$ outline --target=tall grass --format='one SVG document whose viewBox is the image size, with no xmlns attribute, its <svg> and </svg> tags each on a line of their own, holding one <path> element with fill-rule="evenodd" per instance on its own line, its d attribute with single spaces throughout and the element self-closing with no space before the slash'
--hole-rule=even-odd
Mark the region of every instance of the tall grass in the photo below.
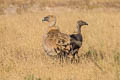
<svg viewBox="0 0 120 80">
<path fill-rule="evenodd" d="M 0 0 L 0 14 L 4 14 L 0 16 L 0 80 L 119 80 L 120 78 L 120 36 L 119 38 L 120 32 L 120 25 L 119 20 L 120 14 L 118 10 L 119 8 L 119 1 L 117 0 L 93 0 L 91 1 L 87 0 L 81 1 L 83 0 L 60 0 L 62 1 L 56 0 L 36 0 L 38 1 L 33 0 L 29 1 L 30 0 Z M 57 24 L 60 28 L 61 31 L 65 33 L 70 34 L 74 32 L 76 25 L 76 21 L 80 19 L 85 21 L 88 22 L 88 26 L 86 26 L 82 27 L 83 43 L 83 44 L 79 52 L 81 63 L 75 64 L 71 64 L 67 63 L 63 64 L 62 65 L 53 60 L 44 53 L 42 46 L 42 37 L 45 29 L 48 26 L 41 22 L 43 16 L 49 15 L 50 14 L 54 14 L 57 18 Z M 46 8 L 42 9 L 36 9 L 36 6 L 37 7 L 42 8 L 47 6 L 52 8 L 44 10 Z M 68 7 L 70 8 L 56 8 L 57 6 Z M 103 9 L 98 9 L 92 10 L 92 8 L 97 8 L 95 7 L 100 7 Z M 36 12 L 30 12 L 29 9 L 36 10 Z M 114 7 L 114 10 L 109 8 L 111 8 L 110 6 Z M 14 15 L 14 10 L 16 10 L 17 14 L 15 13 Z M 85 10 L 81 8 L 86 8 L 86 10 Z M 4 15 L 6 11 L 7 15 Z M 40 76 L 41 77 L 36 77 L 36 76 Z M 31 75 L 31 73 L 33 74 L 35 75 Z M 97 5 L 92 5 L 95 4 Z M 103 5 L 102 7 L 100 6 Z M 113 6 L 115 5 L 116 7 Z"/>
<path fill-rule="evenodd" d="M 5 14 L 6 12 L 6 10 L 8 10 L 12 9 L 12 11 L 17 13 L 20 14 L 23 12 L 31 10 L 31 8 L 34 9 L 38 8 L 36 9 L 40 10 L 43 9 L 43 10 L 47 7 L 53 7 L 51 8 L 55 7 L 53 8 L 58 7 L 64 7 L 76 9 L 76 8 L 81 9 L 89 9 L 104 8 L 114 8 L 119 9 L 120 7 L 120 1 L 116 0 L 108 0 L 110 1 L 106 0 L 60 0 L 62 1 L 56 0 L 0 0 L 0 14 Z"/>
</svg>

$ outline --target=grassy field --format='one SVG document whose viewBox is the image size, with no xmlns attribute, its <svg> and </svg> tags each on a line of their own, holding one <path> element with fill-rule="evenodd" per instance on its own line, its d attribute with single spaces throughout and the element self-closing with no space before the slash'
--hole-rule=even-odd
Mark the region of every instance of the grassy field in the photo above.
<svg viewBox="0 0 120 80">
<path fill-rule="evenodd" d="M 13 13 L 17 12 L 15 13 L 21 14 L 21 12 L 32 11 L 30 10 L 35 11 L 35 10 L 40 11 L 46 9 L 48 9 L 48 7 L 56 8 L 57 7 L 66 7 L 72 9 L 76 9 L 76 8 L 81 10 L 82 9 L 90 9 L 90 10 L 98 8 L 103 8 L 101 9 L 105 8 L 109 9 L 113 8 L 111 9 L 118 9 L 119 11 L 120 5 L 120 1 L 118 0 L 0 0 L 0 14 L 5 14 L 9 12 Z"/>
<path fill-rule="evenodd" d="M 45 3 L 50 5 L 54 5 L 54 7 L 42 6 L 42 8 L 33 7 L 33 6 L 27 9 L 24 7 L 20 9 L 14 9 L 15 6 L 11 6 L 9 10 L 9 5 L 14 3 L 18 5 L 25 4 L 29 0 L 13 0 L 13 2 L 10 1 L 12 0 L 1 0 L 0 4 L 2 4 L 0 7 L 1 11 L 0 12 L 1 13 L 0 18 L 0 80 L 120 80 L 120 36 L 119 38 L 120 32 L 120 24 L 119 20 L 120 16 L 119 5 L 118 6 L 119 2 L 118 0 L 93 0 L 90 2 L 89 0 L 85 0 L 87 4 L 87 9 L 86 7 L 82 5 L 77 7 L 75 7 L 72 1 L 70 6 L 70 2 L 71 1 L 65 0 L 61 0 L 60 8 L 59 6 L 55 7 L 56 5 L 60 1 L 56 0 L 51 0 L 51 2 L 56 2 L 54 3 L 49 3 L 49 0 L 43 0 L 45 1 L 37 0 L 41 5 L 41 3 Z M 85 55 L 88 57 L 87 58 L 81 57 L 81 62 L 77 64 L 73 64 L 67 63 L 60 64 L 56 61 L 45 55 L 42 46 L 42 38 L 44 31 L 47 27 L 48 26 L 41 21 L 44 16 L 48 15 L 50 14 L 54 14 L 57 18 L 57 24 L 60 28 L 61 31 L 70 34 L 74 32 L 76 24 L 76 21 L 81 19 L 82 20 L 86 21 L 90 25 L 83 27 L 82 26 L 82 30 L 83 38 L 84 38 L 83 45 L 79 52 L 79 55 Z M 96 4 L 100 3 L 104 4 L 109 2 L 111 5 L 113 2 L 113 5 L 109 6 L 108 5 L 100 7 L 95 5 L 90 6 L 88 5 L 92 2 Z M 92 58 L 92 62 L 89 58 L 89 57 Z M 34 2 L 36 1 L 32 0 L 30 0 Z M 69 3 L 65 3 L 68 1 Z M 78 6 L 79 4 L 76 3 Z M 19 4 L 17 3 L 20 2 Z M 32 5 L 34 4 L 29 4 Z M 116 7 L 114 6 L 117 5 Z M 95 9 L 90 9 L 93 8 Z"/>
</svg>

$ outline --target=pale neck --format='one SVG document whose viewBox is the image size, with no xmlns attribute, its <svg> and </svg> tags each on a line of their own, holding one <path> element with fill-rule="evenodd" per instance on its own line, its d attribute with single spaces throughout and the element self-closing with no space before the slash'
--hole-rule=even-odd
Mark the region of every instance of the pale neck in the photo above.
<svg viewBox="0 0 120 80">
<path fill-rule="evenodd" d="M 49 27 L 55 26 L 56 24 L 56 18 L 54 21 L 50 21 L 49 23 Z"/>
<path fill-rule="evenodd" d="M 81 25 L 78 25 L 77 23 L 77 27 L 76 30 L 77 28 L 76 32 L 78 33 L 81 33 Z"/>
</svg>

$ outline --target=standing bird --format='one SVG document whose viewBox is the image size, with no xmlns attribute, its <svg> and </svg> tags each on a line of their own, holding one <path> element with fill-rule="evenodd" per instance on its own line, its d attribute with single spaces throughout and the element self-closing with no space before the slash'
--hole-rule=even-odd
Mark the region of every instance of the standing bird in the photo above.
<svg viewBox="0 0 120 80">
<path fill-rule="evenodd" d="M 79 59 L 78 52 L 82 45 L 83 39 L 81 32 L 81 28 L 83 25 L 87 25 L 89 24 L 84 21 L 80 20 L 78 22 L 77 20 L 76 33 L 72 34 L 70 34 L 70 36 L 72 39 L 71 43 L 72 47 L 71 54 L 72 54 L 72 58 L 71 60 L 73 63 L 74 59 L 76 62 L 80 60 Z"/>
<path fill-rule="evenodd" d="M 44 35 L 43 38 L 43 46 L 44 50 L 47 54 L 47 55 L 51 56 L 55 57 L 53 56 L 58 56 L 60 59 L 60 63 L 62 61 L 63 63 L 63 59 L 65 56 L 66 58 L 69 53 L 71 48 L 71 44 L 70 43 L 71 37 L 68 35 L 64 33 L 60 32 L 60 31 L 56 25 L 56 17 L 52 15 L 49 15 L 45 17 L 41 20 L 44 22 L 47 22 L 48 26 L 47 30 Z"/>
</svg>

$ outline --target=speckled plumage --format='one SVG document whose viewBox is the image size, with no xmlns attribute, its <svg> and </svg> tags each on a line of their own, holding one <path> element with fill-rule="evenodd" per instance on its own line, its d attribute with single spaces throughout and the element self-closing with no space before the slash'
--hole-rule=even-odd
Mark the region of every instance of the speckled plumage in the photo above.
<svg viewBox="0 0 120 80">
<path fill-rule="evenodd" d="M 53 56 L 58 56 L 59 54 L 60 57 L 64 57 L 69 54 L 70 48 L 71 50 L 70 39 L 71 39 L 70 36 L 64 33 L 60 32 L 60 31 L 56 25 L 55 22 L 56 24 L 56 20 L 55 16 L 51 15 L 48 16 L 43 18 L 45 19 L 43 20 L 47 20 L 45 18 L 49 19 L 47 21 L 49 26 L 48 27 L 47 33 L 46 31 L 43 38 L 43 43 L 44 51 L 48 54 L 46 55 Z M 54 19 L 51 19 L 52 18 Z"/>
</svg>

